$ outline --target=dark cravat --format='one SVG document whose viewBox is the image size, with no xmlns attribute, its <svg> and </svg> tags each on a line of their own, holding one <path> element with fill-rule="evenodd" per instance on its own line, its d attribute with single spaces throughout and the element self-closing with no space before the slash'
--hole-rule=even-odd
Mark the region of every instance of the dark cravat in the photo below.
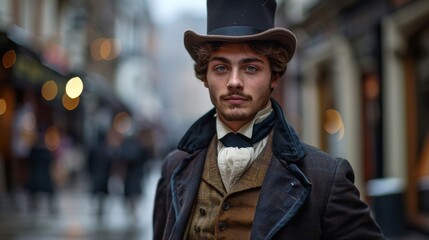
<svg viewBox="0 0 429 240">
<path fill-rule="evenodd" d="M 251 147 L 256 143 L 260 141 L 266 137 L 269 133 L 274 125 L 275 121 L 275 115 L 276 114 L 272 113 L 270 115 L 261 122 L 257 124 L 254 124 L 253 129 L 252 139 L 251 139 L 240 133 L 235 133 L 231 132 L 227 134 L 222 138 L 219 140 L 227 147 L 236 147 L 240 148 L 247 147 Z"/>
<path fill-rule="evenodd" d="M 226 148 L 227 147 L 236 147 L 240 148 L 247 147 L 252 147 L 252 144 L 251 139 L 240 133 L 236 133 L 230 132 L 220 139 L 220 140 Z"/>
</svg>

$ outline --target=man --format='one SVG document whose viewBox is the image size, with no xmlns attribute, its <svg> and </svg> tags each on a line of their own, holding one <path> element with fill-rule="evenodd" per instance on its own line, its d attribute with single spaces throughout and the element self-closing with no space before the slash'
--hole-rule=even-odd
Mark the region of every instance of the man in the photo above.
<svg viewBox="0 0 429 240">
<path fill-rule="evenodd" d="M 278 103 L 270 97 L 285 71 L 287 63 L 294 54 L 296 43 L 295 37 L 288 29 L 274 28 L 275 0 L 208 0 L 208 35 L 200 35 L 188 30 L 184 35 L 185 47 L 195 62 L 196 75 L 208 89 L 214 108 L 195 122 L 186 133 L 180 142 L 177 149 L 167 156 L 157 188 L 154 213 L 154 239 L 298 239 L 302 240 L 321 239 L 383 239 L 382 233 L 371 217 L 368 206 L 359 199 L 359 193 L 354 184 L 353 170 L 346 160 L 334 158 L 310 146 L 301 143 L 294 131 L 288 124 Z"/>
</svg>

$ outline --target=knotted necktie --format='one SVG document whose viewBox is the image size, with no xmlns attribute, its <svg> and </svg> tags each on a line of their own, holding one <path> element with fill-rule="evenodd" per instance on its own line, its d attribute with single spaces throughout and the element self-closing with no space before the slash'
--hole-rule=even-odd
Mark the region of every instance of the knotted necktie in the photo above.
<svg viewBox="0 0 429 240">
<path fill-rule="evenodd" d="M 252 143 L 251 139 L 240 133 L 235 133 L 231 132 L 227 134 L 222 138 L 220 140 L 226 148 L 227 147 L 237 147 L 239 148 L 252 147 Z"/>
<path fill-rule="evenodd" d="M 240 133 L 235 133 L 231 132 L 227 134 L 223 137 L 220 140 L 225 147 L 236 147 L 240 148 L 247 147 L 251 147 L 256 143 L 260 141 L 266 137 L 269 133 L 274 125 L 275 115 L 271 114 L 261 122 L 259 123 L 255 123 L 253 127 L 252 139 L 251 139 Z"/>
</svg>

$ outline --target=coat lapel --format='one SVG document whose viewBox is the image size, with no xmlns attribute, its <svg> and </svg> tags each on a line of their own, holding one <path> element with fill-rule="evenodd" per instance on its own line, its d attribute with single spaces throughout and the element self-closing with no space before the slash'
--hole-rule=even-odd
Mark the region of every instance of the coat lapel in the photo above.
<svg viewBox="0 0 429 240">
<path fill-rule="evenodd" d="M 306 200 L 311 190 L 311 185 L 295 164 L 290 164 L 286 167 L 280 163 L 280 160 L 273 156 L 269 168 L 260 192 L 260 196 L 255 214 L 255 218 L 252 229 L 252 235 L 251 239 L 272 239 L 277 232 L 287 224 L 300 208 Z"/>
<path fill-rule="evenodd" d="M 175 226 L 173 227 L 171 236 L 178 236 L 180 240 L 186 229 L 195 198 L 197 194 L 203 170 L 206 153 L 206 149 L 205 151 L 198 151 L 182 161 L 182 164 L 179 165 L 174 172 L 171 178 L 172 201 L 176 220 Z"/>
</svg>

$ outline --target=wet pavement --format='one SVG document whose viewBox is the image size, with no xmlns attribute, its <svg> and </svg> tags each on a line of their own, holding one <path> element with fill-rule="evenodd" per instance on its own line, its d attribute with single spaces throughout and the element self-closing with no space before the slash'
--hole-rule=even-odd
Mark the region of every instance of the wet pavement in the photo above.
<svg viewBox="0 0 429 240">
<path fill-rule="evenodd" d="M 85 181 L 75 187 L 61 190 L 58 195 L 58 205 L 57 211 L 51 212 L 47 200 L 42 197 L 38 209 L 31 209 L 26 205 L 27 199 L 24 193 L 17 193 L 15 199 L 11 200 L 5 196 L 0 196 L 0 240 L 138 240 L 148 240 L 152 239 L 152 212 L 156 183 L 159 177 L 159 171 L 160 167 L 159 164 L 154 166 L 144 180 L 144 193 L 141 198 L 135 216 L 126 208 L 122 196 L 119 194 L 109 196 L 105 203 L 105 211 L 101 218 L 97 211 L 97 201 L 88 193 Z M 429 236 L 415 231 L 408 231 L 404 235 L 393 237 L 389 237 L 388 240 L 428 240 Z"/>
<path fill-rule="evenodd" d="M 26 203 L 27 199 L 24 193 L 17 193 L 13 201 L 5 196 L 0 196 L 0 240 L 64 240 L 118 240 L 123 239 L 132 240 L 137 239 L 141 240 L 152 239 L 152 234 L 151 223 L 154 194 L 157 180 L 159 176 L 159 167 L 154 167 L 146 177 L 144 181 L 145 182 L 144 193 L 139 203 L 135 216 L 128 210 L 121 195 L 111 195 L 106 199 L 104 214 L 100 217 L 97 211 L 97 203 L 83 186 L 86 183 L 81 183 L 76 187 L 68 189 L 64 189 L 59 192 L 56 211 L 50 211 L 49 205 L 47 199 L 40 195 L 40 203 L 38 209 L 30 209 Z"/>
</svg>

